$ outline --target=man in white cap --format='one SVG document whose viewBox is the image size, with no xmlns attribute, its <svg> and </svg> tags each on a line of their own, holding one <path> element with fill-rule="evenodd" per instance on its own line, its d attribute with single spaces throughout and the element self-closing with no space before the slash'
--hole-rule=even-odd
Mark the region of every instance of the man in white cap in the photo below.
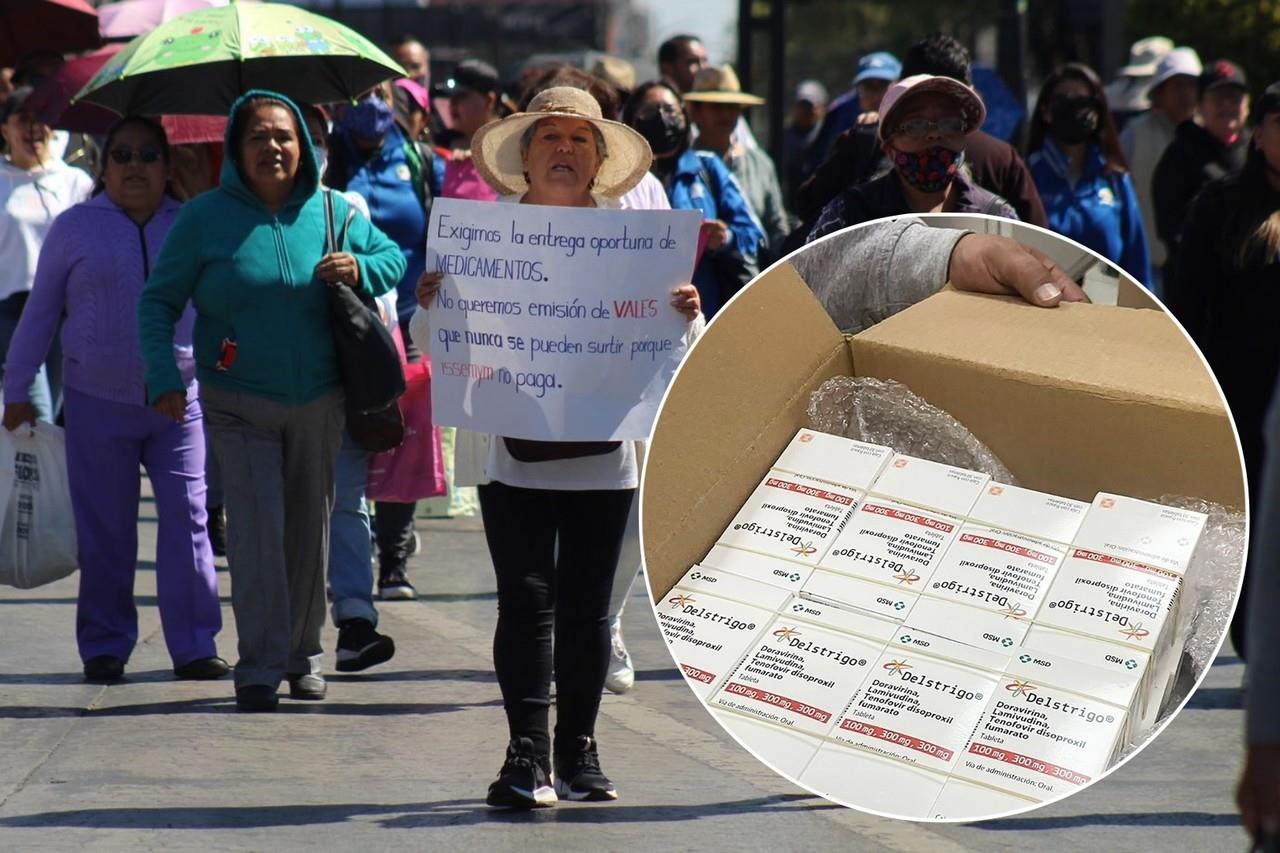
<svg viewBox="0 0 1280 853">
<path fill-rule="evenodd" d="M 1152 36 L 1138 40 L 1131 46 L 1128 64 L 1118 69 L 1116 79 L 1105 87 L 1105 94 L 1118 130 L 1129 120 L 1150 107 L 1148 96 L 1152 81 L 1158 72 L 1158 63 L 1175 47 L 1171 40 L 1162 36 Z"/>
<path fill-rule="evenodd" d="M 729 168 L 739 183 L 766 236 L 768 253 L 766 257 L 778 257 L 776 252 L 791 230 L 791 221 L 783 205 L 782 193 L 775 166 L 769 156 L 757 147 L 748 147 L 740 141 L 737 129 L 745 108 L 765 104 L 764 98 L 743 92 L 738 77 L 730 64 L 719 66 L 706 66 L 696 74 L 691 88 L 684 96 L 690 118 L 698 130 L 697 147 L 717 154 Z"/>
<path fill-rule="evenodd" d="M 1178 125 L 1194 116 L 1197 102 L 1197 80 L 1202 71 L 1202 64 L 1195 50 L 1189 47 L 1178 47 L 1166 54 L 1159 62 L 1146 94 L 1152 107 L 1148 111 L 1132 119 L 1120 134 L 1120 141 L 1130 172 L 1141 210 L 1153 272 L 1153 289 L 1157 296 L 1161 294 L 1160 270 L 1165 262 L 1167 254 L 1165 245 L 1157 236 L 1154 204 L 1152 200 L 1152 179 L 1159 159 L 1173 139 Z"/>
</svg>

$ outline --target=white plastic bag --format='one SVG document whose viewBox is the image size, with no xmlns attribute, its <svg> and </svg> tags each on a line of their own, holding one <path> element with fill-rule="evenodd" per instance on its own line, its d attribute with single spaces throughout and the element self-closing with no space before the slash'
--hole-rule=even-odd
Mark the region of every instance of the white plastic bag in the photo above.
<svg viewBox="0 0 1280 853">
<path fill-rule="evenodd" d="M 78 568 L 76 533 L 68 483 L 64 432 L 60 427 L 40 421 L 33 428 L 21 427 L 13 432 L 0 428 L 0 540 L 0 584 L 26 589 L 44 585 L 68 576 Z"/>
</svg>

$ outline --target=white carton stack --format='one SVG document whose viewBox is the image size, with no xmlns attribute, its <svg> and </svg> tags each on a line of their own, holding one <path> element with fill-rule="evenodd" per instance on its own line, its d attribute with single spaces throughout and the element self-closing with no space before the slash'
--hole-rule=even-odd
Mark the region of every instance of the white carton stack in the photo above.
<svg viewBox="0 0 1280 853">
<path fill-rule="evenodd" d="M 1129 706 L 1136 691 L 1136 679 L 1125 679 L 1113 671 L 1104 670 L 1058 656 L 1021 651 L 1011 659 L 973 735 L 953 771 L 954 776 L 1043 802 L 1073 792 L 1104 773 L 1123 744 Z"/>
<path fill-rule="evenodd" d="M 1172 681 L 1184 639 L 1176 635 L 1183 577 L 1207 519 L 1207 515 L 1107 493 L 1098 493 L 1055 580 L 1037 621 L 1061 629 L 1102 639 L 1152 654 L 1150 692 L 1145 701 L 1159 707 Z"/>
<path fill-rule="evenodd" d="M 661 631 L 683 673 L 696 694 L 704 700 L 733 668 L 756 637 L 773 618 L 775 612 L 790 595 L 783 590 L 723 571 L 694 566 L 655 608 Z"/>
<path fill-rule="evenodd" d="M 818 564 L 823 571 L 868 582 L 906 598 L 906 605 L 896 616 L 905 617 L 959 531 L 963 516 L 969 511 L 989 479 L 986 475 L 897 453 L 872 485 L 868 495 Z M 875 600 L 874 587 L 850 583 L 844 602 L 892 616 L 892 612 L 868 604 L 868 599 Z M 816 573 L 805 583 L 804 592 L 830 598 L 838 594 L 838 584 L 829 576 Z M 824 592 L 816 587 L 825 583 Z"/>
</svg>

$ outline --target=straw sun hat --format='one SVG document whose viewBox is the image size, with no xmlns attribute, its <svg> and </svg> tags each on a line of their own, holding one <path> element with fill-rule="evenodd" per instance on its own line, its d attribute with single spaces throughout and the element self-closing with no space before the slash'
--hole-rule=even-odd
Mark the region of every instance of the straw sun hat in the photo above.
<svg viewBox="0 0 1280 853">
<path fill-rule="evenodd" d="M 571 87 L 553 87 L 540 93 L 531 100 L 526 110 L 486 124 L 475 133 L 472 142 L 472 157 L 477 170 L 488 183 L 503 194 L 523 193 L 528 189 L 521 158 L 520 141 L 526 129 L 541 119 L 558 117 L 587 120 L 603 135 L 606 152 L 596 176 L 593 192 L 608 197 L 619 197 L 636 186 L 650 167 L 652 155 L 648 142 L 638 133 L 624 124 L 603 119 L 598 102 L 586 91 Z"/>
</svg>

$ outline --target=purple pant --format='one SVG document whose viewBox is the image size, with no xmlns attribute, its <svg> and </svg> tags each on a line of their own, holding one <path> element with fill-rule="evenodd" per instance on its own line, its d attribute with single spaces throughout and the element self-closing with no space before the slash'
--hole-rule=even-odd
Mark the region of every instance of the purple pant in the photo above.
<svg viewBox="0 0 1280 853">
<path fill-rule="evenodd" d="M 138 546 L 138 514 L 140 495 L 140 465 L 145 467 L 152 484 L 158 517 L 158 536 L 155 566 L 160 613 L 165 641 L 175 667 L 217 654 L 214 638 L 222 624 L 213 558 L 206 528 L 205 446 L 199 400 L 188 402 L 185 423 L 180 425 L 145 406 L 108 401 L 68 388 L 64 400 L 68 475 L 78 539 L 80 582 L 76 627 L 81 660 L 107 654 L 127 661 L 137 641 L 137 616 L 133 592 Z"/>
</svg>

